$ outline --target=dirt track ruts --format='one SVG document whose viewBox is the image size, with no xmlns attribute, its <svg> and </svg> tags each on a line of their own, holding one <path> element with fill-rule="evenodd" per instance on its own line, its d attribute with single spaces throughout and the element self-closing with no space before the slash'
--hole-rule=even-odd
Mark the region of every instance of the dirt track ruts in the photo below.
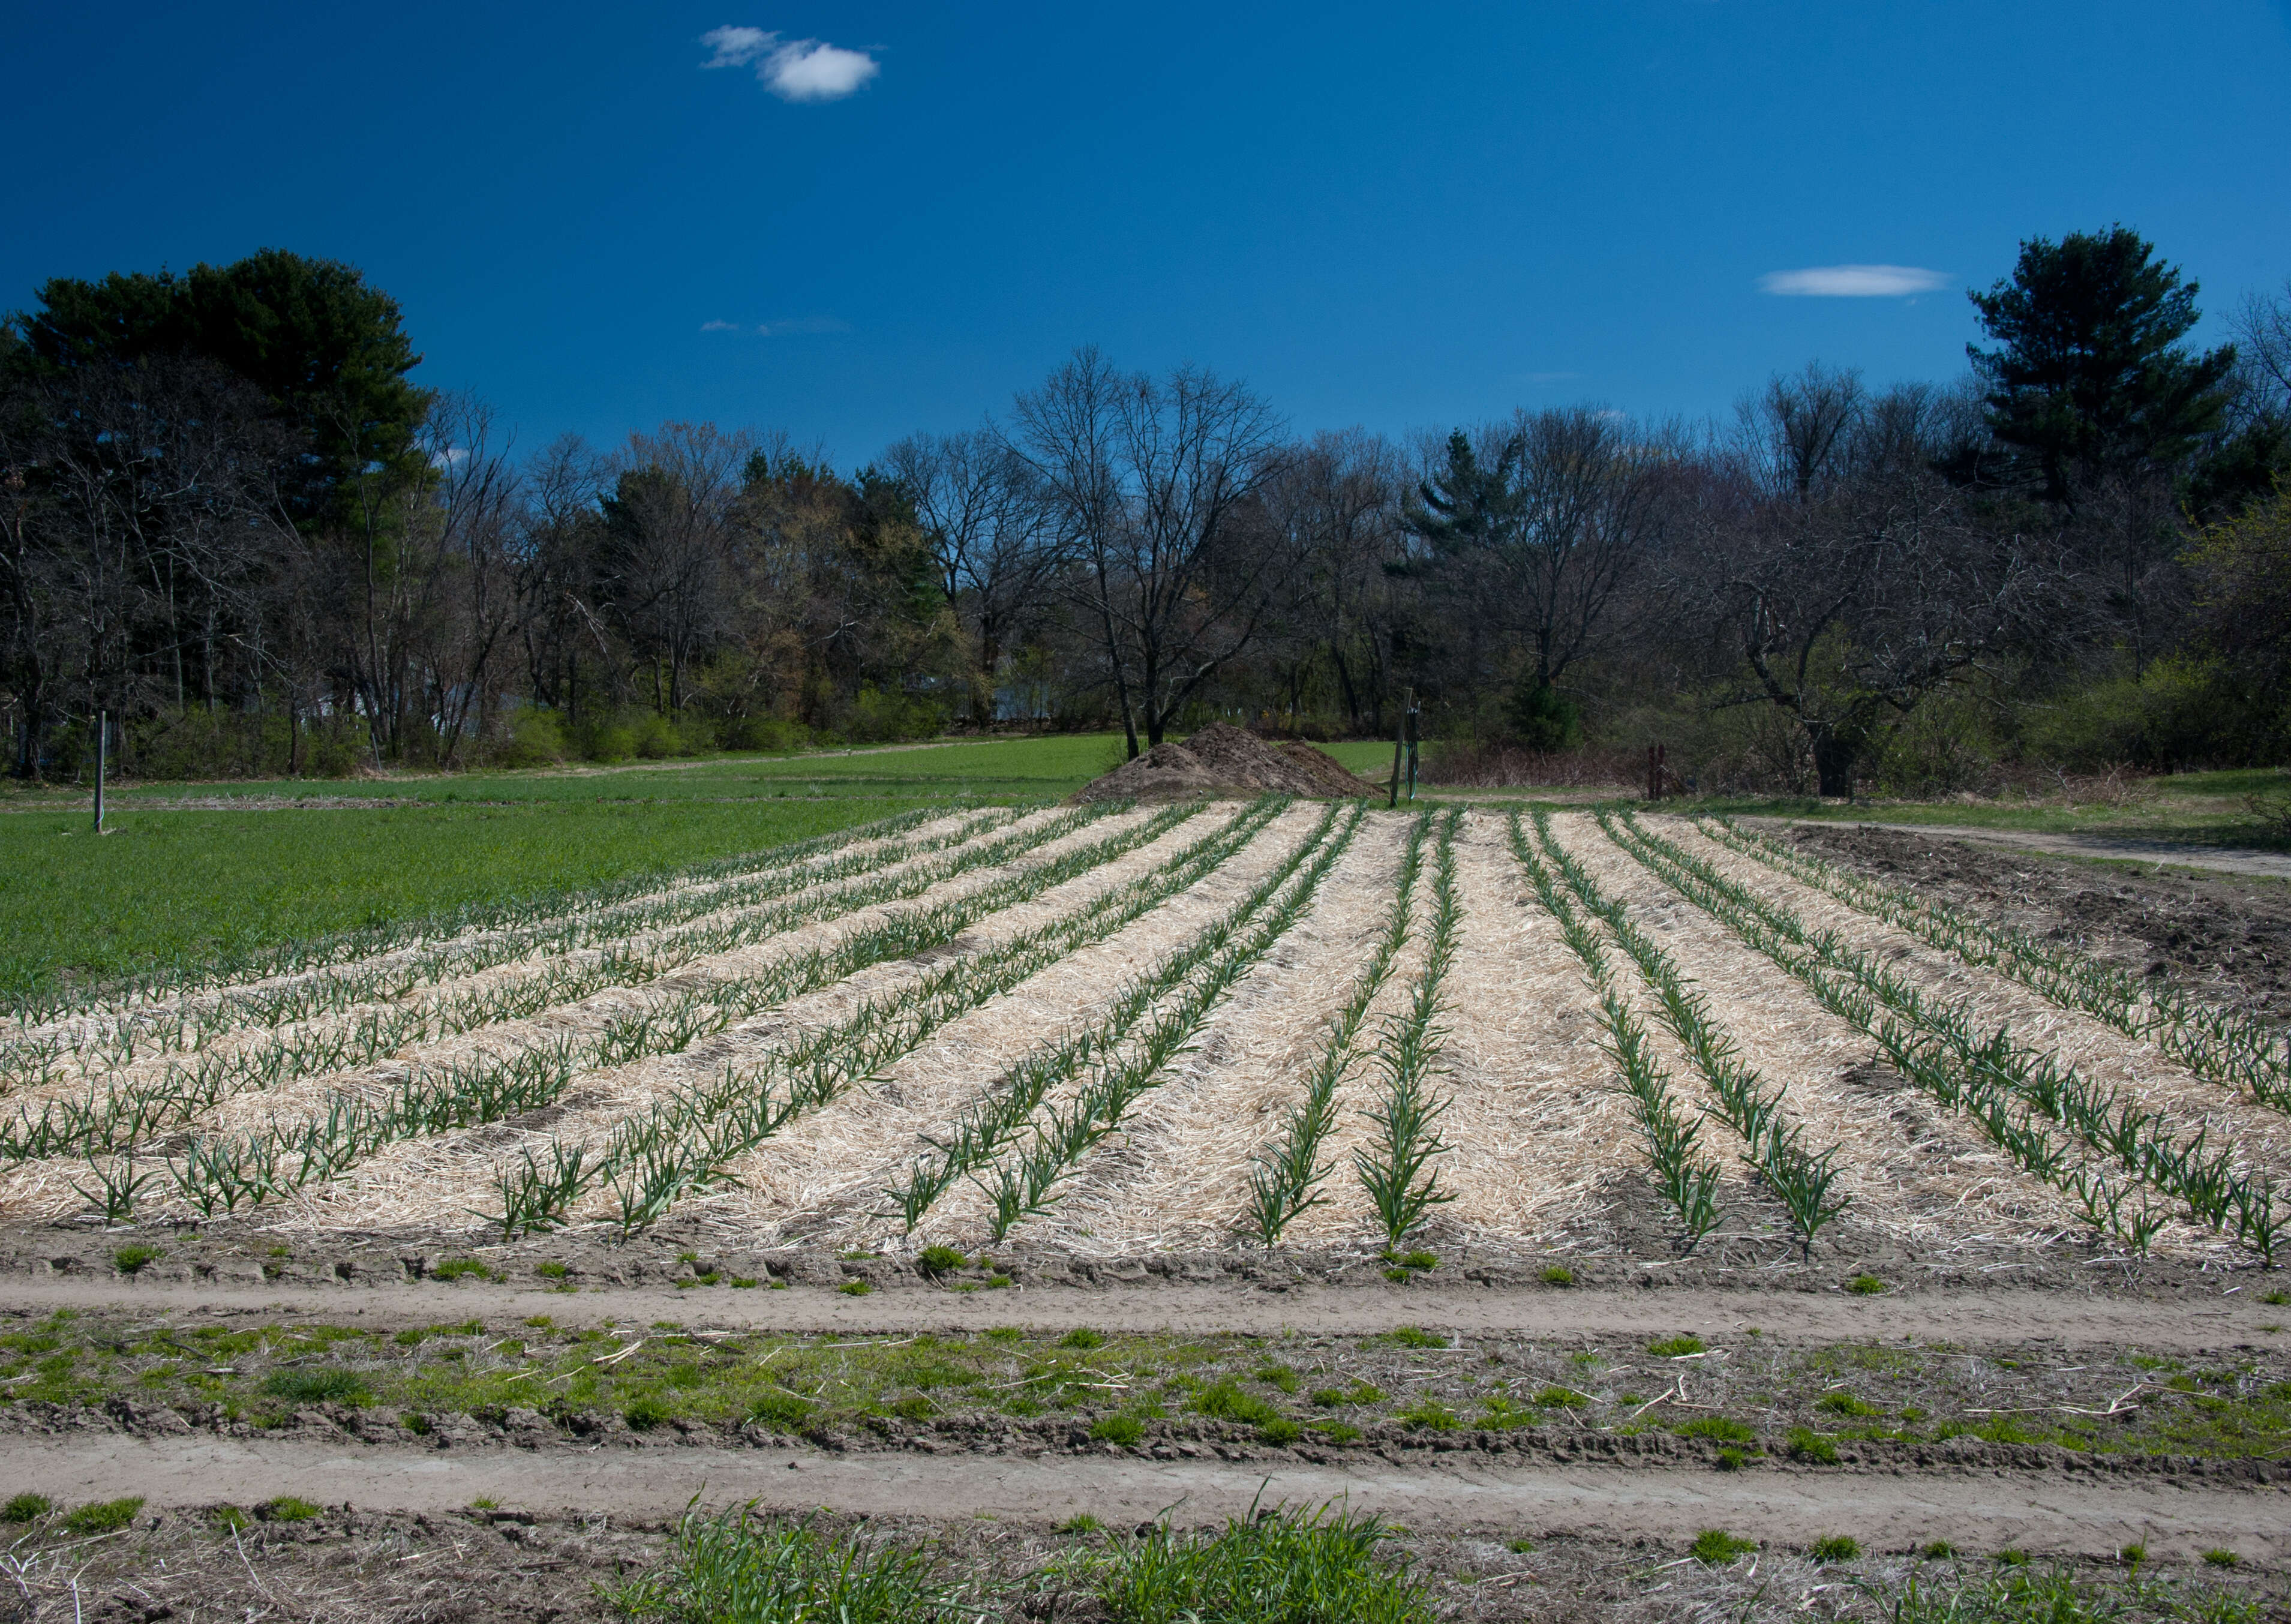
<svg viewBox="0 0 2291 1624">
<path fill-rule="evenodd" d="M 546 1314 L 567 1326 L 664 1317 L 716 1328 L 852 1333 L 977 1330 L 991 1326 L 1210 1334 L 1371 1334 L 1409 1324 L 1471 1334 L 1723 1334 L 1756 1329 L 1781 1343 L 1898 1339 L 2125 1344 L 2158 1350 L 2267 1345 L 2291 1311 L 2239 1297 L 2134 1301 L 2054 1291 L 1857 1297 L 1840 1292 L 1676 1290 L 1469 1290 L 1171 1285 L 1093 1290 L 1051 1288 L 962 1294 L 914 1289 L 854 1298 L 824 1287 L 792 1287 L 784 1291 L 626 1288 L 566 1293 L 507 1285 L 412 1284 L 330 1288 L 50 1279 L 10 1282 L 4 1301 L 25 1310 L 222 1311 L 312 1314 L 339 1322 Z"/>
<path fill-rule="evenodd" d="M 1881 1551 L 1944 1539 L 1973 1551 L 2014 1547 L 2040 1554 L 2107 1554 L 2138 1540 L 2158 1557 L 2186 1557 L 2218 1545 L 2270 1564 L 2291 1556 L 2291 1491 L 2091 1483 L 2056 1475 L 2000 1472 L 1914 1474 L 1499 1467 L 1473 1462 L 1418 1469 L 1067 1457 L 841 1456 L 783 1446 L 741 1451 L 695 1448 L 543 1455 L 514 1448 L 415 1450 L 288 1442 L 101 1437 L 0 1442 L 0 1471 L 12 1484 L 68 1501 L 132 1487 L 155 1507 L 197 1506 L 287 1494 L 322 1503 L 430 1512 L 462 1507 L 483 1495 L 515 1508 L 655 1515 L 700 1493 L 711 1505 L 755 1499 L 763 1508 L 943 1517 L 957 1505 L 970 1515 L 1057 1521 L 1085 1511 L 1119 1527 L 1169 1514 L 1182 1524 L 1215 1521 L 1264 1503 L 1341 1500 L 1420 1534 L 1490 1529 L 1619 1540 L 1680 1537 L 1682 1530 L 1710 1526 L 1789 1544 L 1845 1532 Z"/>
</svg>

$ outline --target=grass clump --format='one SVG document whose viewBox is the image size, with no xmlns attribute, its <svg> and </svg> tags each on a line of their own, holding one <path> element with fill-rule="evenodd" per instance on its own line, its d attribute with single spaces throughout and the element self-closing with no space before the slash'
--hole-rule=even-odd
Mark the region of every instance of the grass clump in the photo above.
<svg viewBox="0 0 2291 1624">
<path fill-rule="evenodd" d="M 841 1294 L 858 1297 L 872 1293 L 872 1288 L 869 1282 L 863 1279 L 853 1279 L 845 1282 L 836 1289 Z"/>
<path fill-rule="evenodd" d="M 490 1266 L 478 1258 L 465 1257 L 444 1259 L 430 1271 L 434 1278 L 449 1282 L 470 1276 L 489 1281 L 496 1277 Z"/>
<path fill-rule="evenodd" d="M 556 1281 L 564 1279 L 568 1273 L 568 1266 L 560 1260 L 544 1259 L 535 1265 L 535 1273 L 543 1278 Z"/>
<path fill-rule="evenodd" d="M 940 1243 L 924 1248 L 918 1257 L 918 1267 L 926 1275 L 934 1278 L 968 1267 L 969 1261 L 967 1256 L 956 1249 Z"/>
<path fill-rule="evenodd" d="M 1861 1556 L 1861 1548 L 1856 1540 L 1849 1536 L 1831 1536 L 1816 1540 L 1808 1551 L 1809 1558 L 1818 1564 L 1825 1564 L 1849 1561 Z"/>
<path fill-rule="evenodd" d="M 1385 1531 L 1370 1517 L 1281 1508 L 1270 1514 L 1231 1520 L 1221 1531 L 1181 1534 L 1161 1524 L 1146 1537 L 1088 1554 L 1076 1571 L 1088 1578 L 1106 1616 L 1114 1624 L 1234 1624 L 1310 1620 L 1315 1624 L 1429 1624 L 1435 1614 L 1429 1596 L 1406 1567 L 1380 1561 L 1376 1546 Z"/>
<path fill-rule="evenodd" d="M 1551 1384 L 1539 1390 L 1531 1401 L 1540 1408 L 1576 1410 L 1588 1407 L 1592 1401 L 1588 1395 L 1574 1389 Z"/>
<path fill-rule="evenodd" d="M 1706 1529 L 1698 1533 L 1690 1548 L 1690 1554 L 1696 1560 L 1708 1566 L 1724 1566 L 1757 1549 L 1756 1542 L 1736 1537 L 1722 1529 Z"/>
<path fill-rule="evenodd" d="M 279 1495 L 267 1502 L 262 1509 L 266 1520 L 280 1523 L 295 1523 L 313 1520 L 321 1514 L 321 1507 L 291 1495 Z"/>
<path fill-rule="evenodd" d="M 1571 1268 L 1562 1265 L 1551 1265 L 1541 1270 L 1541 1278 L 1546 1284 L 1556 1287 L 1572 1287 L 1575 1282 L 1575 1276 Z"/>
<path fill-rule="evenodd" d="M 1451 1346 L 1449 1339 L 1445 1336 L 1412 1326 L 1402 1326 L 1389 1333 L 1389 1340 L 1399 1346 L 1414 1349 L 1444 1349 Z"/>
<path fill-rule="evenodd" d="M 1104 1345 L 1105 1339 L 1099 1332 L 1085 1328 L 1076 1328 L 1070 1331 L 1059 1339 L 1058 1346 L 1082 1350 L 1095 1349 Z"/>
<path fill-rule="evenodd" d="M 114 1252 L 114 1265 L 120 1274 L 133 1276 L 162 1255 L 160 1249 L 150 1245 L 138 1243 L 123 1246 Z"/>
<path fill-rule="evenodd" d="M 1200 1413 L 1218 1419 L 1231 1420 L 1262 1427 L 1281 1418 L 1278 1411 L 1266 1401 L 1244 1391 L 1228 1378 L 1202 1389 L 1194 1398 L 1194 1408 Z"/>
<path fill-rule="evenodd" d="M 1459 1426 L 1460 1420 L 1455 1412 L 1436 1401 L 1427 1397 L 1398 1413 L 1397 1419 L 1413 1430 L 1453 1431 Z"/>
<path fill-rule="evenodd" d="M 1869 1404 L 1849 1393 L 1841 1391 L 1829 1394 L 1818 1402 L 1815 1407 L 1822 1411 L 1859 1418 L 1873 1417 L 1881 1413 L 1877 1407 Z"/>
<path fill-rule="evenodd" d="M 65 1515 L 62 1525 L 68 1532 L 84 1537 L 115 1532 L 128 1527 L 145 1503 L 144 1497 L 132 1496 L 106 1501 L 89 1502 L 75 1508 Z"/>
<path fill-rule="evenodd" d="M 808 1521 L 789 1524 L 756 1516 L 752 1507 L 734 1507 L 711 1515 L 694 1509 L 684 1514 L 666 1558 L 659 1567 L 626 1585 L 603 1588 L 604 1597 L 623 1618 L 693 1624 L 719 1620 L 833 1620 L 839 1624 L 951 1624 L 973 1618 L 976 1609 L 958 1607 L 956 1588 L 940 1581 L 930 1558 L 912 1547 L 816 1531 Z"/>
<path fill-rule="evenodd" d="M 1145 1429 L 1142 1421 L 1134 1415 L 1117 1413 L 1099 1418 L 1090 1427 L 1090 1435 L 1093 1440 L 1125 1447 L 1134 1446 L 1143 1439 Z"/>
<path fill-rule="evenodd" d="M 2223 1548 L 2213 1548 L 2201 1553 L 2201 1559 L 2207 1565 L 2222 1568 L 2233 1568 L 2240 1564 L 2240 1556 L 2236 1551 Z"/>
<path fill-rule="evenodd" d="M 28 1524 L 53 1510 L 53 1503 L 46 1496 L 28 1491 L 17 1494 L 0 1506 L 0 1522 L 14 1524 Z"/>
<path fill-rule="evenodd" d="M 781 1431 L 792 1433 L 800 1430 L 813 1413 L 814 1405 L 800 1395 L 784 1389 L 775 1389 L 761 1394 L 752 1402 L 749 1412 L 750 1419 Z"/>
<path fill-rule="evenodd" d="M 1809 1464 L 1836 1465 L 1838 1458 L 1834 1441 L 1807 1427 L 1793 1427 L 1788 1435 L 1788 1451 L 1792 1458 Z"/>
<path fill-rule="evenodd" d="M 370 1401 L 371 1395 L 363 1379 L 354 1371 L 335 1368 L 276 1370 L 266 1378 L 262 1389 L 266 1395 L 299 1403 L 364 1403 Z"/>
<path fill-rule="evenodd" d="M 1754 1444 L 1757 1439 L 1755 1430 L 1743 1422 L 1724 1416 L 1699 1418 L 1675 1428 L 1676 1435 L 1735 1445 Z"/>
<path fill-rule="evenodd" d="M 654 1395 L 639 1395 L 623 1409 L 623 1419 L 631 1429 L 640 1432 L 649 1431 L 671 1419 L 673 1412 L 670 1405 Z"/>
<path fill-rule="evenodd" d="M 1668 1358 L 1682 1357 L 1707 1351 L 1705 1343 L 1698 1337 L 1691 1334 L 1683 1334 L 1651 1342 L 1647 1347 L 1647 1352 L 1653 1356 Z"/>
</svg>

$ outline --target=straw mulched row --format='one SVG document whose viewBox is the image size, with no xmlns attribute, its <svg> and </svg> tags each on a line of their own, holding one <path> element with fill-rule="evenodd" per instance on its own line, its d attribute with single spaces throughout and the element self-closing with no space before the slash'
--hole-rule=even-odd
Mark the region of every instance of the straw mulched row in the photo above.
<svg viewBox="0 0 2291 1624">
<path fill-rule="evenodd" d="M 1809 1149 L 1839 1146 L 1840 1189 L 1853 1198 L 1847 1218 L 1895 1238 L 1936 1247 L 1973 1237 L 2036 1242 L 2074 1225 L 2067 1199 L 2053 1187 L 2025 1174 L 1969 1127 L 1904 1087 L 1883 1093 L 1871 1079 L 1899 1080 L 1869 1065 L 1874 1048 L 1865 1035 L 1821 1006 L 1799 983 L 1676 894 L 1606 838 L 1589 817 L 1555 819 L 1557 835 L 1609 894 L 1620 898 L 1692 979 L 1713 1019 L 1732 1035 L 1764 1081 L 1782 1090 L 1785 1116 L 1802 1126 Z M 1738 1136 L 1713 1122 L 1705 1138 L 1733 1155 L 1742 1148 Z"/>
<path fill-rule="evenodd" d="M 560 964 L 587 965 L 604 958 L 607 949 L 590 948 L 547 954 L 528 954 L 473 973 L 441 978 L 398 1001 L 398 1006 L 441 1003 L 461 995 L 515 985 Z M 343 1030 L 392 1005 L 367 1001 L 304 1021 L 271 1025 L 250 1025 L 210 1039 L 204 1050 L 228 1053 L 272 1041 Z M 957 845 L 832 883 L 854 884 L 881 877 L 912 872 L 920 865 L 946 861 L 985 840 L 1040 825 L 1058 815 L 1044 808 L 1010 824 L 980 831 Z M 614 945 L 620 950 L 642 950 L 668 935 L 786 905 L 801 895 L 794 890 L 765 902 L 722 908 L 655 929 L 632 933 Z M 776 951 L 781 944 L 843 928 L 848 921 L 788 932 L 759 947 L 693 961 L 671 972 L 670 985 L 690 985 L 687 978 L 708 976 L 716 965 L 744 963 L 758 950 Z M 377 1073 L 304 1073 L 289 1087 L 245 1099 L 258 1121 L 269 1113 L 263 1105 L 276 1101 L 283 1110 L 298 1090 L 306 1095 Z M 488 1033 L 514 1032 L 519 1023 L 499 1023 L 398 1050 L 396 1058 L 406 1060 L 459 1053 Z M 187 1064 L 193 1057 L 165 1051 L 99 1074 L 102 1081 L 130 1083 L 163 1076 L 169 1066 Z M 583 1002 L 559 1007 L 567 1012 L 593 1008 L 615 1011 L 640 1006 L 649 994 L 647 983 L 599 992 Z M 36 1107 L 48 1097 L 80 1095 L 88 1084 L 76 1078 L 12 1093 L 9 1105 Z M 559 1012 L 551 1009 L 530 1019 L 547 1025 Z M 880 919 L 879 907 L 849 919 Z M 816 859 L 822 864 L 848 855 L 839 851 Z M 220 1121 L 233 1120 L 228 1105 Z"/>
<path fill-rule="evenodd" d="M 1113 989 L 1146 970 L 1220 916 L 1297 846 L 1317 820 L 1317 809 L 1297 808 L 1283 815 L 1209 875 L 1105 940 L 1081 950 L 941 1030 L 887 1071 L 882 1081 L 847 1096 L 757 1147 L 735 1168 L 740 1186 L 708 1201 L 703 1213 L 711 1222 L 737 1224 L 744 1234 L 792 1240 L 882 1242 L 898 1235 L 899 1223 L 885 1214 L 882 1193 L 962 1114 L 993 1090 L 1016 1060 L 1095 1017 Z M 967 1185 L 945 1197 L 945 1207 L 960 1208 Z M 953 1220 L 935 1213 L 927 1225 L 935 1234 Z"/>
<path fill-rule="evenodd" d="M 1508 1247 L 1550 1245 L 1599 1203 L 1601 1190 L 1638 1166 L 1636 1130 L 1626 1100 L 1615 1089 L 1611 1064 L 1600 1048 L 1592 998 L 1574 956 L 1536 900 L 1511 850 L 1502 814 L 1474 810 L 1457 836 L 1458 879 L 1462 908 L 1459 948 L 1448 981 L 1440 1086 L 1451 1102 L 1437 1130 L 1451 1149 L 1437 1161 L 1442 1186 L 1458 1199 L 1435 1210 L 1430 1233 L 1443 1245 L 1457 1240 Z"/>
<path fill-rule="evenodd" d="M 1372 952 L 1389 908 L 1409 816 L 1386 812 L 1367 818 L 1301 918 L 1205 1023 L 1194 1052 L 1181 1057 L 1137 1106 L 1123 1131 L 1086 1161 L 1049 1216 L 1028 1223 L 1019 1234 L 1085 1255 L 1116 1256 L 1135 1251 L 1211 1249 L 1229 1243 L 1247 1206 L 1250 1162 L 1281 1130 L 1288 1110 L 1301 1100 L 1303 1077 L 1325 1041 L 1328 1025 Z M 1348 1184 L 1349 1163 L 1339 1162 L 1325 1190 L 1334 1193 Z"/>
<path fill-rule="evenodd" d="M 1219 919 L 1227 918 L 1255 886 L 1297 851 L 1320 821 L 1321 808 L 1298 808 L 1194 891 L 1186 918 L 1164 919 L 1168 905 L 1133 925 L 1107 946 L 1128 945 L 1119 961 L 1106 962 L 1095 984 L 1102 994 L 1078 1008 L 1069 1006 L 1065 1019 L 1037 1026 L 1032 1041 L 995 1050 L 971 1071 L 972 1090 L 964 1096 L 938 1095 L 936 1113 L 928 1130 L 920 1126 L 899 1146 L 896 1165 L 900 1169 L 926 1147 L 920 1134 L 950 1126 L 957 1113 L 993 1089 L 1027 1049 L 1065 1034 L 1072 1023 L 1094 1021 L 1113 988 L 1145 973 Z M 965 1180 L 946 1194 L 904 1243 L 915 1247 L 943 1242 L 974 1247 L 991 1234 L 989 1203 L 976 1186 Z M 1033 1119 L 1072 1107 L 1089 1073 L 1053 1089 Z M 897 1223 L 878 1219 L 868 1231 L 880 1239 L 896 1235 Z M 1160 1008 L 1178 996 L 1174 989 L 1165 992 Z M 1116 1046 L 1117 1059 L 1132 1051 L 1129 1044 Z"/>
<path fill-rule="evenodd" d="M 504 1057 L 569 1033 L 596 1033 L 615 1018 L 675 996 L 679 991 L 727 977 L 757 973 L 773 962 L 876 925 L 896 911 L 959 897 L 993 882 L 994 870 L 959 875 L 906 902 L 874 905 L 832 920 L 810 923 L 752 946 L 695 961 L 657 984 L 606 990 L 579 1002 L 401 1050 L 389 1062 L 348 1073 L 309 1073 L 275 1089 L 231 1097 L 192 1121 L 181 1132 L 241 1132 L 322 1117 L 338 1096 L 380 1097 L 420 1065 L 441 1065 L 480 1056 Z M 311 1222 L 379 1224 L 396 1220 L 382 1216 L 319 1218 L 343 1204 L 367 1210 L 359 1191 L 386 1189 L 377 1211 L 412 1208 L 465 1222 L 477 1192 L 489 1191 L 496 1152 L 523 1138 L 510 1124 L 494 1123 L 392 1146 L 325 1188 L 303 1190 L 278 1209 L 306 1208 Z M 73 1181 L 84 1174 L 82 1163 L 26 1162 L 0 1172 L 0 1215 L 58 1218 L 83 1205 Z M 1145 816 L 1135 812 L 1114 815 L 1033 849 L 1025 863 L 1045 860 Z M 583 1099 L 613 1087 L 615 1073 L 597 1073 L 576 1083 L 565 1098 L 542 1113 L 549 1122 L 580 1111 Z M 619 1068 L 626 1073 L 680 1067 L 718 1051 L 727 1034 L 686 1053 Z M 425 1177 L 440 1180 L 439 1200 L 432 1202 L 414 1187 Z M 182 1206 L 173 1194 L 153 1198 L 162 1211 Z M 746 1025 L 769 1022 L 768 1014 Z"/>
<path fill-rule="evenodd" d="M 1740 855 L 1676 821 L 1664 820 L 1660 831 L 1740 883 L 1790 907 L 1811 928 L 1832 930 L 1852 946 L 1888 959 L 1894 972 L 1935 998 L 1969 1000 L 1983 1029 L 2005 1028 L 2014 1041 L 2042 1053 L 2054 1053 L 2096 1081 L 2118 1088 L 2124 1098 L 2167 1113 L 2176 1133 L 2184 1138 L 2207 1129 L 2211 1145 L 2234 1145 L 2240 1160 L 2280 1178 L 2291 1172 L 2291 1124 L 2279 1114 L 2248 1102 L 2217 1083 L 2195 1076 L 2149 1043 L 2133 1040 L 2086 1016 L 2054 1006 L 2016 982 L 1926 946 L 1907 934 Z M 2208 1231 L 2175 1223 L 2158 1247 L 2214 1249 L 2227 1245 Z"/>
<path fill-rule="evenodd" d="M 500 1168 L 530 1151 L 543 1153 L 549 1142 L 600 1146 L 616 1126 L 692 1082 L 714 1075 L 728 1064 L 751 1065 L 848 1016 L 865 1000 L 912 985 L 947 955 L 943 950 L 919 960 L 879 964 L 743 1022 L 678 1054 L 657 1056 L 585 1074 L 556 1106 L 512 1122 L 398 1144 L 326 1186 L 301 1195 L 311 1222 L 329 1227 L 444 1223 L 484 1203 Z M 1021 908 L 1002 910 L 966 932 L 951 951 L 974 952 L 991 947 L 1043 919 L 1085 911 L 1094 896 L 1167 856 L 1174 845 L 1199 836 L 1198 820 L 1189 820 L 1161 839 L 1049 891 Z M 1123 815 L 1040 848 L 1041 857 L 1052 857 L 1073 842 L 1097 840 L 1132 815 Z M 927 893 L 923 902 L 954 896 L 993 882 L 991 870 Z M 575 1209 L 575 1218 L 602 1218 L 611 1198 L 600 1188 Z"/>
</svg>

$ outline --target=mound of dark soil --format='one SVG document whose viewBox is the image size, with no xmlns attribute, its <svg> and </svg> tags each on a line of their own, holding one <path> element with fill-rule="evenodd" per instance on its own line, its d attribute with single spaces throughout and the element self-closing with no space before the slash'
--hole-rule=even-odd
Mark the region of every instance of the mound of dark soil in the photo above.
<svg viewBox="0 0 2291 1624">
<path fill-rule="evenodd" d="M 1383 792 L 1319 749 L 1297 740 L 1273 744 L 1230 723 L 1213 723 L 1183 741 L 1166 741 L 1084 787 L 1074 798 L 1078 802 L 1122 799 L 1152 800 L 1274 792 L 1321 799 L 1363 797 Z"/>
</svg>

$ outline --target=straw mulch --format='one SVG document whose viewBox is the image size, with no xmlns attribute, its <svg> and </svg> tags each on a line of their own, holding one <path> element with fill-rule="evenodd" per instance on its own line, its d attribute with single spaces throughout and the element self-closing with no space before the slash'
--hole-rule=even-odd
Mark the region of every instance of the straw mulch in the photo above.
<svg viewBox="0 0 2291 1624">
<path fill-rule="evenodd" d="M 1740 1045 L 1742 1055 L 1766 1083 L 1781 1090 L 1784 1119 L 1801 1127 L 1811 1148 L 1839 1146 L 1840 1189 L 1852 1199 L 1851 1220 L 1898 1239 L 1947 1244 L 1981 1235 L 2036 1244 L 2073 1226 L 2072 1211 L 2062 1193 L 2024 1174 L 1962 1122 L 1940 1112 L 1912 1089 L 1877 1092 L 1871 1078 L 1892 1078 L 1868 1066 L 1874 1048 L 1865 1035 L 1821 1006 L 1796 980 L 1679 896 L 1604 837 L 1591 818 L 1555 819 L 1555 832 L 1607 894 L 1626 903 L 1636 922 L 1660 943 L 1700 994 L 1710 1017 Z M 1674 1038 L 1655 1021 L 1650 998 L 1640 1013 L 1659 1038 L 1678 1086 L 1705 1104 L 1708 1091 Z M 1705 1129 L 1705 1143 L 1733 1162 L 1744 1147 L 1733 1131 L 1715 1122 Z M 1612 954 L 1620 968 L 1629 963 L 1618 947 Z"/>
<path fill-rule="evenodd" d="M 1344 799 L 1380 794 L 1379 788 L 1353 774 L 1332 757 L 1303 741 L 1267 742 L 1231 723 L 1213 723 L 1182 742 L 1166 741 L 1087 785 L 1072 799 L 1082 802 L 1118 799 L 1165 800 L 1206 796 L 1275 792 L 1319 799 Z"/>
</svg>

